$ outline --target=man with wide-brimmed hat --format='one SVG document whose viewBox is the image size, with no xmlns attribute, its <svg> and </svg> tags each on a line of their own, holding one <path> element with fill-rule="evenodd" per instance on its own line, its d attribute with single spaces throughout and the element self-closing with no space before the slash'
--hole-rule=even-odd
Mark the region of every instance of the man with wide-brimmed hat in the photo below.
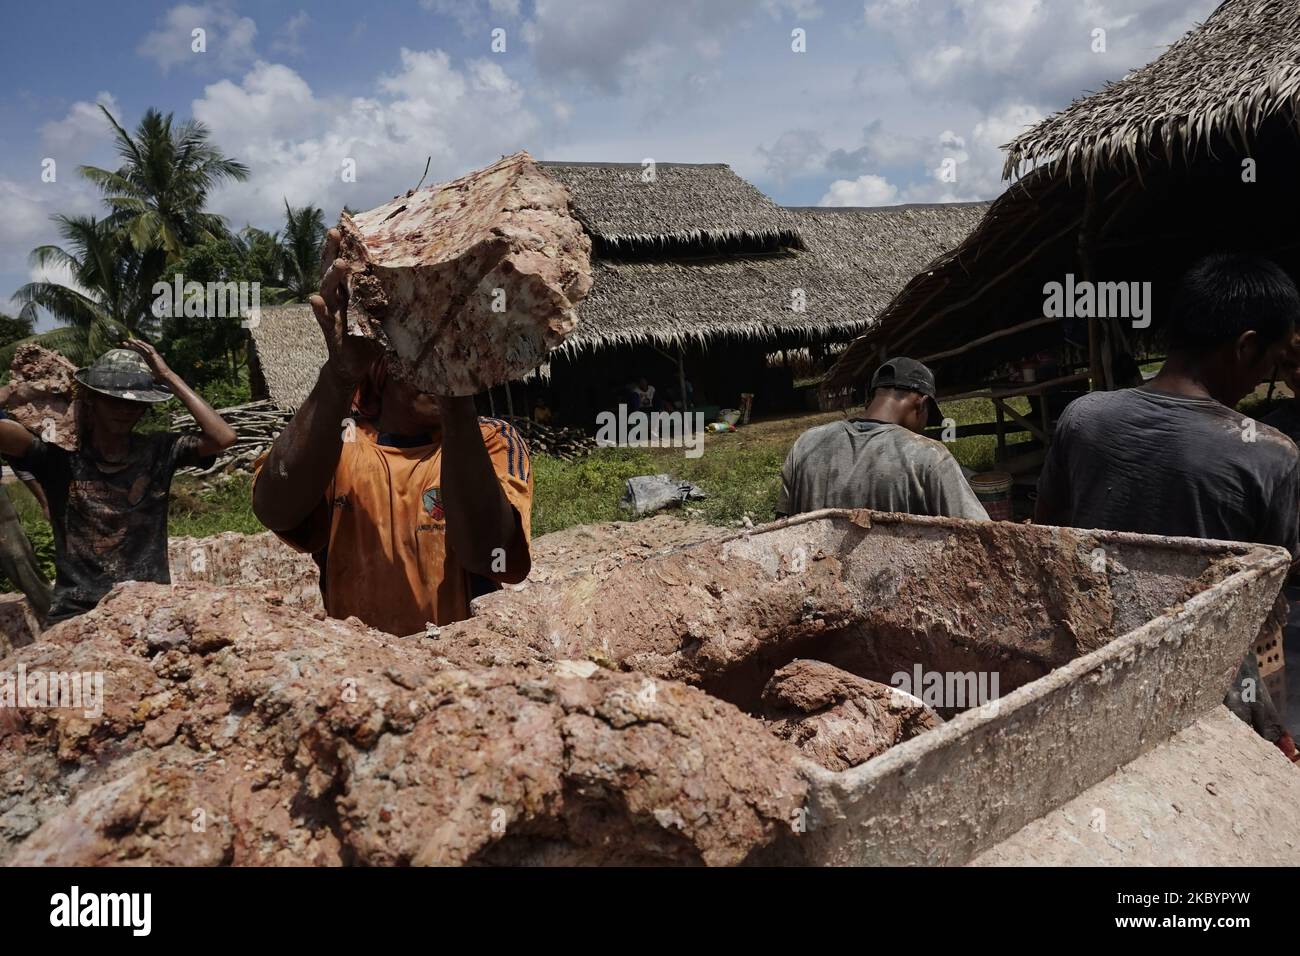
<svg viewBox="0 0 1300 956">
<path fill-rule="evenodd" d="M 116 584 L 128 580 L 170 583 L 167 556 L 167 516 L 170 486 L 176 467 L 207 462 L 236 439 L 233 429 L 169 367 L 151 344 L 129 339 L 126 348 L 113 349 L 75 373 L 78 432 L 75 451 L 65 450 L 47 436 L 37 437 L 15 421 L 0 421 L 0 454 L 11 456 L 42 485 L 49 503 L 55 546 L 56 578 L 47 626 L 88 611 Z M 174 433 L 139 434 L 132 430 L 149 406 L 178 397 L 202 428 L 201 436 Z"/>
</svg>

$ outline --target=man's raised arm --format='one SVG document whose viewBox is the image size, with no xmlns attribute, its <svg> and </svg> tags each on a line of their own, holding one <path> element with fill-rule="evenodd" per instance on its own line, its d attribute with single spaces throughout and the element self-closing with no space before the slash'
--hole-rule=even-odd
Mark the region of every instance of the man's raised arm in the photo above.
<svg viewBox="0 0 1300 956">
<path fill-rule="evenodd" d="M 5 414 L 0 414 L 0 454 L 15 458 L 25 457 L 32 445 L 33 436 L 25 427 Z M 11 383 L 0 388 L 0 410 L 12 404 L 22 404 L 31 397 L 26 385 Z"/>
<path fill-rule="evenodd" d="M 337 258 L 323 277 L 320 294 L 312 296 L 309 301 L 326 339 L 328 358 L 312 391 L 274 443 L 255 485 L 253 499 L 254 512 L 260 521 L 271 531 L 288 532 L 300 526 L 321 500 L 335 472 L 341 452 L 344 421 L 350 409 L 350 400 L 358 383 L 382 351 L 382 346 L 372 340 L 346 336 L 346 282 L 350 264 Z M 326 260 L 338 253 L 339 233 L 331 228 L 326 239 Z"/>
</svg>

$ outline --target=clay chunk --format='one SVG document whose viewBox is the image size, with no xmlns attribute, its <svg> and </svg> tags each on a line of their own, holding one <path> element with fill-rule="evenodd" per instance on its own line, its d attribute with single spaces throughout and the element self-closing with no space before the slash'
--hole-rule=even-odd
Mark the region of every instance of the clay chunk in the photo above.
<svg viewBox="0 0 1300 956">
<path fill-rule="evenodd" d="M 451 182 L 408 193 L 374 209 L 340 219 L 340 255 L 354 264 L 349 283 L 349 333 L 377 338 L 388 348 L 390 369 L 396 377 L 428 393 L 465 397 L 523 376 L 536 367 L 577 325 L 576 307 L 591 289 L 591 241 L 570 210 L 570 197 L 564 186 L 543 172 L 529 154 L 521 152 Z"/>
<path fill-rule="evenodd" d="M 736 864 L 788 835 L 809 789 L 793 749 L 744 712 L 693 687 L 534 654 L 471 620 L 444 628 L 435 636 L 392 637 L 348 620 L 322 619 L 246 589 L 130 583 L 119 585 L 90 612 L 62 623 L 0 660 L 0 865 L 186 865 Z M 6 674 L 31 677 L 20 699 Z M 193 827 L 196 809 L 203 810 L 204 828 Z"/>
<path fill-rule="evenodd" d="M 73 376 L 77 368 L 61 354 L 30 343 L 17 347 L 11 366 L 11 376 L 8 385 L 0 391 L 0 404 L 12 417 L 34 433 L 67 450 L 75 450 L 77 434 L 73 399 L 75 383 Z"/>
<path fill-rule="evenodd" d="M 839 772 L 859 765 L 902 742 L 940 725 L 943 721 L 933 710 L 915 697 L 887 685 L 856 676 L 824 662 L 812 660 L 796 660 L 775 672 L 764 690 L 762 702 L 769 729 L 779 737 L 790 741 L 808 758 L 830 770 Z"/>
</svg>

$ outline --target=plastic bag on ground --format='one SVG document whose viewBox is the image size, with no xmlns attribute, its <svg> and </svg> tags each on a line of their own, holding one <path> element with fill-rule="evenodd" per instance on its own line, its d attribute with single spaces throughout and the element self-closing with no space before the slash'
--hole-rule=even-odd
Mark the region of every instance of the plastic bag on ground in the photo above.
<svg viewBox="0 0 1300 956">
<path fill-rule="evenodd" d="M 674 478 L 666 473 L 631 477 L 627 480 L 625 493 L 620 500 L 620 506 L 636 515 L 646 514 L 683 503 L 688 500 L 697 500 L 707 497 L 703 491 L 691 483 Z"/>
</svg>

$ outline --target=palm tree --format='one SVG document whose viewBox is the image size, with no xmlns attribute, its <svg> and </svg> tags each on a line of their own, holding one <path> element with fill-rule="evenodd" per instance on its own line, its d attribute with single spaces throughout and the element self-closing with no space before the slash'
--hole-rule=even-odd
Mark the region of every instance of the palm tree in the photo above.
<svg viewBox="0 0 1300 956">
<path fill-rule="evenodd" d="M 0 313 L 0 346 L 25 340 L 31 338 L 34 334 L 34 327 L 37 320 L 37 312 L 34 303 L 28 302 L 22 306 L 17 316 Z"/>
<path fill-rule="evenodd" d="M 80 166 L 80 173 L 99 187 L 112 211 L 108 221 L 125 232 L 135 250 L 145 256 L 145 277 L 154 279 L 191 244 L 229 236 L 224 218 L 204 210 L 209 191 L 224 180 L 244 181 L 249 175 L 247 166 L 225 156 L 209 140 L 209 133 L 205 125 L 192 119 L 174 126 L 173 115 L 147 110 L 133 135 L 123 128 L 104 106 L 99 106 L 114 130 L 117 150 L 124 163 L 116 172 L 90 166 Z"/>
<path fill-rule="evenodd" d="M 326 234 L 323 212 L 320 208 L 309 205 L 295 209 L 285 199 L 286 221 L 284 232 L 281 238 L 283 284 L 293 301 L 304 301 L 318 290 L 321 277 L 321 256 Z"/>
<path fill-rule="evenodd" d="M 278 297 L 276 301 L 283 297 L 283 253 L 278 232 L 270 232 L 248 225 L 230 241 L 245 264 L 245 270 L 250 281 L 256 280 L 261 284 L 263 301 L 270 301 L 267 290 L 274 290 Z"/>
<path fill-rule="evenodd" d="M 107 220 L 88 216 L 54 216 L 64 246 L 46 245 L 33 249 L 28 261 L 40 268 L 61 267 L 68 273 L 68 281 L 41 280 L 24 284 L 13 297 L 24 304 L 24 312 L 42 306 L 67 325 L 26 339 L 59 351 L 78 364 L 88 364 L 95 356 L 125 339 L 131 333 L 140 331 L 151 314 L 152 284 L 143 282 L 144 256 Z M 16 343 L 0 351 L 0 363 L 6 364 Z"/>
</svg>

